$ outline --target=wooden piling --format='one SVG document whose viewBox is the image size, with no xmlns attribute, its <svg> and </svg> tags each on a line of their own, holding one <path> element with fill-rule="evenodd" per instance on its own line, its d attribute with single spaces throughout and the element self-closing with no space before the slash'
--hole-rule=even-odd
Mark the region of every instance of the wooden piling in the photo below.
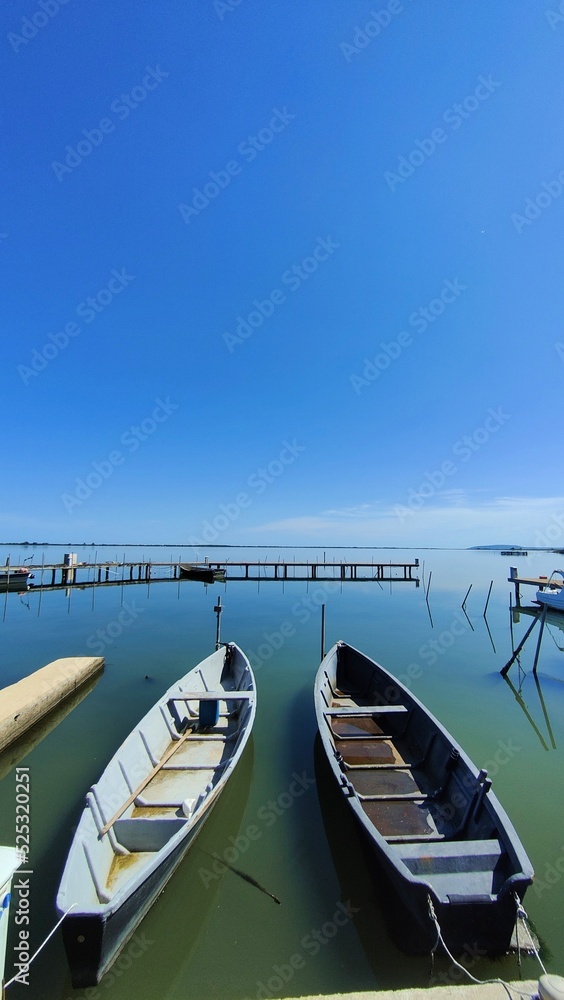
<svg viewBox="0 0 564 1000">
<path fill-rule="evenodd" d="M 547 606 L 545 603 L 542 608 L 541 622 L 533 666 L 533 673 L 536 677 L 537 668 L 541 645 L 541 643 L 545 625 L 547 612 Z"/>
<path fill-rule="evenodd" d="M 487 597 L 485 606 L 484 608 L 483 617 L 486 617 L 487 610 L 494 581 L 492 580 L 490 584 Z"/>
<path fill-rule="evenodd" d="M 523 648 L 527 639 L 533 630 L 543 612 L 540 608 L 532 623 L 525 634 L 525 635 L 513 653 L 511 658 L 501 670 L 500 672 L 502 676 L 506 675 L 509 669 Z"/>
</svg>

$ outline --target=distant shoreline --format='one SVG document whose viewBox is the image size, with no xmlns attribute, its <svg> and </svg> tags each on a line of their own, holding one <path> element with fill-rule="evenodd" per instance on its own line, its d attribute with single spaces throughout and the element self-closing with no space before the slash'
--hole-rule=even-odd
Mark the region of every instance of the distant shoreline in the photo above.
<svg viewBox="0 0 564 1000">
<path fill-rule="evenodd" d="M 96 547 L 141 548 L 145 547 L 178 548 L 221 548 L 300 549 L 312 548 L 335 549 L 349 549 L 400 550 L 408 548 L 442 549 L 447 550 L 451 548 L 447 546 L 427 546 L 399 545 L 395 546 L 377 545 L 333 545 L 318 543 L 295 545 L 273 543 L 269 544 L 262 544 L 204 543 L 200 545 L 196 545 L 189 543 L 162 543 L 142 542 L 138 543 L 108 542 L 44 542 L 0 541 L 0 546 L 43 547 L 71 547 L 92 548 Z M 465 552 L 465 548 L 455 547 Z"/>
<path fill-rule="evenodd" d="M 403 550 L 444 551 L 470 551 L 496 553 L 507 546 L 429 546 L 409 544 L 392 546 L 388 545 L 350 544 L 335 545 L 318 542 L 306 544 L 280 544 L 276 543 L 262 544 L 205 543 L 197 546 L 190 543 L 160 543 L 142 542 L 138 543 L 108 542 L 39 542 L 17 541 L 0 541 L 1 546 L 46 548 L 44 547 L 73 548 L 138 548 L 199 549 L 282 549 L 298 550 L 302 549 L 345 550 L 369 550 L 380 551 L 384 550 L 395 551 Z M 528 551 L 551 552 L 559 552 L 559 549 L 539 547 L 523 548 L 523 554 Z"/>
</svg>

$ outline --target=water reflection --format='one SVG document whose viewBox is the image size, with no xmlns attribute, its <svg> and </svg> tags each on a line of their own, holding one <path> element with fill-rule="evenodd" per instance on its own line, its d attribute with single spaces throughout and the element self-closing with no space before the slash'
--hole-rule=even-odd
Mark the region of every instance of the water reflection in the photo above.
<svg viewBox="0 0 564 1000">
<path fill-rule="evenodd" d="M 0 782 L 15 767 L 54 729 L 71 713 L 97 685 L 102 673 L 98 673 L 95 677 L 91 678 L 71 694 L 43 718 L 0 753 Z"/>
</svg>

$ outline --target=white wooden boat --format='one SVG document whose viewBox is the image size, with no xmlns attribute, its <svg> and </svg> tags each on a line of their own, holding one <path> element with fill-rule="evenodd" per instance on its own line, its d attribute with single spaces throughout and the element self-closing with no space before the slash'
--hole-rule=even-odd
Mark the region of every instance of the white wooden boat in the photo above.
<svg viewBox="0 0 564 1000">
<path fill-rule="evenodd" d="M 22 864 L 23 856 L 18 849 L 6 846 L 0 846 L 0 983 L 3 987 L 4 981 L 6 947 L 8 928 L 12 878 L 18 867 Z"/>
<path fill-rule="evenodd" d="M 174 871 L 205 822 L 241 755 L 250 735 L 256 712 L 255 679 L 245 654 L 233 643 L 214 652 L 167 690 L 126 739 L 89 793 L 70 849 L 57 896 L 57 908 L 63 919 L 63 936 L 74 987 L 89 987 L 99 982 Z"/>
<path fill-rule="evenodd" d="M 536 593 L 536 601 L 540 604 L 559 611 L 564 611 L 564 571 L 556 568 L 553 572 L 547 582 Z M 554 579 L 556 574 L 561 579 Z"/>
<path fill-rule="evenodd" d="M 517 907 L 533 877 L 532 866 L 512 824 L 493 792 L 486 771 L 479 771 L 449 733 L 426 708 L 395 676 L 354 648 L 340 641 L 325 655 L 315 680 L 315 703 L 319 732 L 331 769 L 386 882 L 401 905 L 404 916 L 400 945 L 406 952 L 428 953 L 437 941 L 436 927 L 430 915 L 431 902 L 450 951 L 460 953 L 468 943 L 492 955 L 507 952 L 517 917 Z"/>
</svg>

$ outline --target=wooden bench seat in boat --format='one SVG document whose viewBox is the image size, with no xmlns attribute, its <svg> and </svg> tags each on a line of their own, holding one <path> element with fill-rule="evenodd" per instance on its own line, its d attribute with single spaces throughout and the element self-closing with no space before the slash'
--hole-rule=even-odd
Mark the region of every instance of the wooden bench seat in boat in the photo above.
<svg viewBox="0 0 564 1000">
<path fill-rule="evenodd" d="M 489 901 L 507 876 L 503 859 L 507 858 L 498 839 L 447 841 L 428 843 L 399 843 L 392 846 L 412 874 L 430 883 L 439 898 L 447 899 L 452 903 L 464 903 L 469 899 Z"/>
<path fill-rule="evenodd" d="M 238 708 L 229 710 L 225 713 L 220 713 L 220 703 L 225 702 L 228 709 L 228 703 L 235 701 L 239 702 L 250 701 L 254 696 L 254 692 L 249 690 L 226 690 L 222 689 L 217 691 L 182 691 L 176 692 L 168 699 L 167 707 L 179 727 L 182 725 L 176 710 L 176 702 L 184 703 L 196 720 L 199 726 L 205 729 L 213 728 L 217 725 L 219 718 L 228 718 L 239 712 Z M 189 708 L 189 702 L 198 702 L 198 713 Z M 192 720 L 185 719 L 184 724 Z"/>
<path fill-rule="evenodd" d="M 214 692 L 210 691 L 187 692 L 175 693 L 168 701 L 201 701 L 218 700 L 216 701 L 249 700 L 254 698 L 254 692 L 247 690 L 222 690 Z"/>
<path fill-rule="evenodd" d="M 405 713 L 409 710 L 403 705 L 381 705 L 377 706 L 343 706 L 324 709 L 324 714 L 330 716 L 370 716 L 376 714 Z"/>
<path fill-rule="evenodd" d="M 171 816 L 172 817 L 145 818 L 139 817 L 118 819 L 114 824 L 114 830 L 117 839 L 122 846 L 131 853 L 159 851 L 177 831 L 185 826 L 186 818 Z"/>
</svg>

